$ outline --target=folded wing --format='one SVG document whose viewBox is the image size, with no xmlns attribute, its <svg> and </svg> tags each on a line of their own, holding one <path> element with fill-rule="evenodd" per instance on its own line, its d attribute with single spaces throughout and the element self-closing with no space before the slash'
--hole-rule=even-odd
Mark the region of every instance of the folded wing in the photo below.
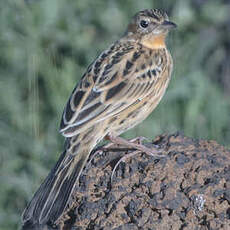
<svg viewBox="0 0 230 230">
<path fill-rule="evenodd" d="M 137 49 L 134 44 L 126 42 L 126 45 L 115 44 L 99 56 L 89 67 L 87 71 L 82 78 L 73 91 L 65 108 L 62 119 L 60 131 L 64 136 L 69 137 L 73 136 L 90 127 L 94 124 L 98 122 L 113 116 L 140 100 L 149 94 L 158 77 L 160 72 L 155 63 L 149 62 L 149 57 L 144 58 L 140 58 L 141 55 L 146 55 L 141 49 Z"/>
</svg>

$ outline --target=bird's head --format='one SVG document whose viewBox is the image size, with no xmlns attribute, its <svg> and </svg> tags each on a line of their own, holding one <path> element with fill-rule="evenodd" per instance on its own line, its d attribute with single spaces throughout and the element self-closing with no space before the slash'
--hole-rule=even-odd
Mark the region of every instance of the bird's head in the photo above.
<svg viewBox="0 0 230 230">
<path fill-rule="evenodd" d="M 126 33 L 126 36 L 130 37 L 137 40 L 139 42 L 146 47 L 154 49 L 161 48 L 165 47 L 165 38 L 168 32 L 172 29 L 176 27 L 176 24 L 170 21 L 167 15 L 164 11 L 157 9 L 152 9 L 148 10 L 144 10 L 137 13 L 133 18 L 131 22 L 128 26 Z"/>
</svg>

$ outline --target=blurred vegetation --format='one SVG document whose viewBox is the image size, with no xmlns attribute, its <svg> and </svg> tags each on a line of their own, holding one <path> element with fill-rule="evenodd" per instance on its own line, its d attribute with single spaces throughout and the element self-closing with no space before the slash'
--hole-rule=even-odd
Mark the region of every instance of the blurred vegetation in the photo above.
<svg viewBox="0 0 230 230">
<path fill-rule="evenodd" d="M 230 2 L 225 0 L 166 0 L 125 1 L 119 0 L 70 0 L 66 1 L 46 0 L 9 0 L 0 2 L 0 125 L 0 230 L 19 229 L 21 212 L 62 151 L 63 139 L 58 132 L 61 115 L 65 104 L 73 88 L 84 72 L 88 64 L 104 49 L 123 34 L 126 25 L 134 13 L 144 8 L 164 8 L 169 14 L 171 19 L 178 24 L 178 29 L 170 34 L 168 41 L 169 46 L 174 59 L 174 69 L 172 81 L 163 100 L 153 114 L 141 125 L 125 134 L 126 138 L 140 135 L 151 137 L 164 132 L 172 133 L 178 130 L 182 131 L 187 135 L 196 138 L 214 139 L 221 143 L 229 146 L 230 136 L 230 31 Z"/>
</svg>

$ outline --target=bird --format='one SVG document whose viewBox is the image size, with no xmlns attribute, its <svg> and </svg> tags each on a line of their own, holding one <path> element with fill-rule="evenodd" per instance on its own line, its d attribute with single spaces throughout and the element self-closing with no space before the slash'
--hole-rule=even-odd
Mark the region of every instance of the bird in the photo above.
<svg viewBox="0 0 230 230">
<path fill-rule="evenodd" d="M 68 206 L 69 201 L 79 178 L 92 150 L 102 139 L 106 138 L 114 143 L 133 147 L 138 150 L 151 154 L 156 153 L 141 144 L 132 143 L 118 136 L 119 135 L 141 123 L 156 107 L 161 100 L 168 86 L 171 76 L 173 68 L 173 60 L 165 41 L 170 30 L 176 27 L 175 23 L 169 20 L 167 13 L 163 10 L 159 9 L 146 9 L 138 12 L 133 16 L 124 34 L 104 51 L 90 64 L 80 80 L 74 88 L 64 109 L 60 126 L 60 132 L 65 138 L 64 150 L 56 164 L 47 177 L 36 192 L 24 211 L 22 217 L 22 221 L 23 225 L 40 226 L 50 223 L 55 224 L 61 216 L 63 212 Z"/>
</svg>

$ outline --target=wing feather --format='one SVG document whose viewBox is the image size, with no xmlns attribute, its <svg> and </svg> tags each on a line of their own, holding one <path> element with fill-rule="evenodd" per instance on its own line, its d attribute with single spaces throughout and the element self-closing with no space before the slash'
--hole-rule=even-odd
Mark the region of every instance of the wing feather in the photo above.
<svg viewBox="0 0 230 230">
<path fill-rule="evenodd" d="M 65 108 L 62 119 L 60 131 L 64 136 L 69 137 L 73 136 L 90 127 L 94 124 L 98 122 L 113 116 L 145 97 L 151 93 L 151 89 L 160 74 L 160 71 L 156 71 L 156 65 L 146 53 L 141 50 L 138 51 L 134 44 L 125 43 L 126 45 L 122 44 L 112 45 L 110 49 L 101 54 L 89 68 L 86 73 L 75 88 Z M 145 58 L 138 58 L 142 55 L 145 55 Z M 143 63 L 147 67 L 143 68 Z M 151 55 L 157 55 L 151 53 Z"/>
</svg>

